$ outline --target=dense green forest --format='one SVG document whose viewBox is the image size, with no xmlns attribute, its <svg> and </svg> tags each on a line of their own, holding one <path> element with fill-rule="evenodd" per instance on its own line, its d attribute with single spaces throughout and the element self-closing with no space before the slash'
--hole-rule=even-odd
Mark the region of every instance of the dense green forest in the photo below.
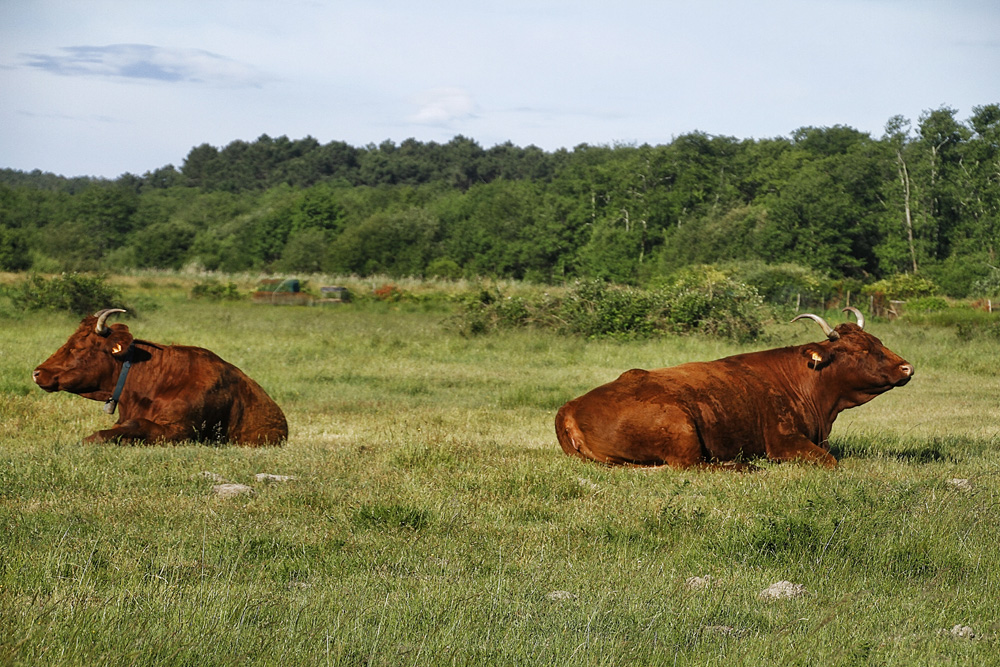
<svg viewBox="0 0 1000 667">
<path fill-rule="evenodd" d="M 113 180 L 0 170 L 0 270 L 43 272 L 197 267 L 209 270 L 467 277 L 498 276 L 551 284 L 584 277 L 647 285 L 695 264 L 795 265 L 811 275 L 863 284 L 905 273 L 928 278 L 944 294 L 957 297 L 994 295 L 1000 287 L 996 253 L 1000 247 L 1000 104 L 986 104 L 962 121 L 949 106 L 923 112 L 915 124 L 899 115 L 888 120 L 881 138 L 844 126 L 801 128 L 781 138 L 745 139 L 691 132 L 662 145 L 583 145 L 551 152 L 507 143 L 486 148 L 461 135 L 444 144 L 411 140 L 354 147 L 345 143 L 263 136 L 253 142 L 235 141 L 221 149 L 205 144 L 191 149 L 180 168 L 168 165 L 139 176 L 127 173 Z"/>
</svg>

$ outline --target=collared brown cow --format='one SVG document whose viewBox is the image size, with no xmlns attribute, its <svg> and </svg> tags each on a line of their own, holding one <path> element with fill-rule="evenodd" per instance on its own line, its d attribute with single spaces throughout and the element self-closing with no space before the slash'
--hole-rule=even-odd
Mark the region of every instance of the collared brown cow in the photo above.
<svg viewBox="0 0 1000 667">
<path fill-rule="evenodd" d="M 62 347 L 32 372 L 37 385 L 47 392 L 64 391 L 105 402 L 107 412 L 119 407 L 119 419 L 112 428 L 98 431 L 86 438 L 84 442 L 127 441 L 172 442 L 191 440 L 225 441 L 248 446 L 277 445 L 286 440 L 288 430 L 284 413 L 258 384 L 239 369 L 207 349 L 177 345 L 163 345 L 133 338 L 126 325 L 117 323 L 107 327 L 106 318 L 122 309 L 107 309 L 85 319 Z M 127 369 L 122 387 L 116 391 L 123 368 Z"/>
<path fill-rule="evenodd" d="M 630 369 L 615 380 L 566 403 L 557 413 L 555 423 L 558 440 L 567 454 L 613 465 L 692 467 L 724 464 L 763 456 L 776 461 L 802 460 L 834 467 L 838 462 L 829 452 L 828 438 L 834 421 L 841 411 L 861 405 L 896 386 L 905 385 L 913 376 L 914 366 L 886 348 L 879 339 L 864 331 L 864 316 L 854 308 L 847 309 L 857 316 L 858 323 L 843 323 L 833 329 L 817 314 L 798 315 L 792 322 L 804 317 L 814 319 L 828 336 L 825 341 L 737 355 L 709 362 L 695 362 L 657 370 Z"/>
</svg>

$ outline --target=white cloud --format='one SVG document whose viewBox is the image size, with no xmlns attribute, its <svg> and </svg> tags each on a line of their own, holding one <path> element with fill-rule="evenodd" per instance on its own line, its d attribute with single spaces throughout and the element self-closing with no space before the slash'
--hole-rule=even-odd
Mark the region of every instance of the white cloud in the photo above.
<svg viewBox="0 0 1000 667">
<path fill-rule="evenodd" d="M 430 125 L 442 125 L 458 120 L 473 117 L 476 106 L 470 94 L 461 88 L 453 87 L 443 87 L 423 91 L 415 96 L 413 101 L 419 107 L 417 112 L 409 118 L 411 122 Z"/>
</svg>

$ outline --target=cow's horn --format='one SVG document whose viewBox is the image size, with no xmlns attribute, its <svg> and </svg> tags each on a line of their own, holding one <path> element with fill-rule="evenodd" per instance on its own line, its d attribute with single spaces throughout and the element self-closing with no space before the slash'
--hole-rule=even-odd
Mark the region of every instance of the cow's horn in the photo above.
<svg viewBox="0 0 1000 667">
<path fill-rule="evenodd" d="M 105 324 L 107 317 L 114 313 L 126 313 L 124 309 L 113 308 L 111 309 L 106 309 L 94 314 L 98 318 L 95 327 L 95 332 L 100 335 L 105 336 L 111 331 Z"/>
<path fill-rule="evenodd" d="M 857 324 L 860 329 L 864 329 L 865 323 L 865 317 L 857 308 L 853 307 L 846 307 L 842 309 L 842 312 L 851 312 L 856 316 L 857 320 Z"/>
<path fill-rule="evenodd" d="M 833 341 L 839 339 L 839 333 L 834 330 L 822 317 L 811 313 L 804 313 L 795 317 L 791 322 L 794 322 L 802 318 L 807 318 L 812 319 L 819 324 L 829 340 Z"/>
</svg>

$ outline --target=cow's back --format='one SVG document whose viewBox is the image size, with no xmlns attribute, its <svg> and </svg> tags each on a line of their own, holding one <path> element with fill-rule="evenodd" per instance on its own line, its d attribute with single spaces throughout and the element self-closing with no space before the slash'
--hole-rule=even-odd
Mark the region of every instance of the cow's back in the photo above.
<svg viewBox="0 0 1000 667">
<path fill-rule="evenodd" d="M 136 341 L 137 359 L 131 370 L 121 404 L 121 420 L 140 418 L 160 423 L 165 421 L 184 420 L 190 422 L 194 439 L 226 440 L 243 445 L 281 444 L 287 437 L 287 422 L 280 408 L 257 383 L 240 369 L 206 348 L 180 345 L 162 346 Z"/>
<path fill-rule="evenodd" d="M 633 369 L 564 405 L 556 415 L 556 432 L 563 450 L 570 454 L 610 464 L 667 465 L 684 467 L 712 460 L 729 460 L 742 456 L 756 456 L 765 454 L 766 431 L 773 427 L 764 416 L 773 412 L 773 405 L 788 400 L 766 380 L 767 371 L 748 372 L 746 354 L 710 362 L 695 362 L 653 370 Z"/>
</svg>

